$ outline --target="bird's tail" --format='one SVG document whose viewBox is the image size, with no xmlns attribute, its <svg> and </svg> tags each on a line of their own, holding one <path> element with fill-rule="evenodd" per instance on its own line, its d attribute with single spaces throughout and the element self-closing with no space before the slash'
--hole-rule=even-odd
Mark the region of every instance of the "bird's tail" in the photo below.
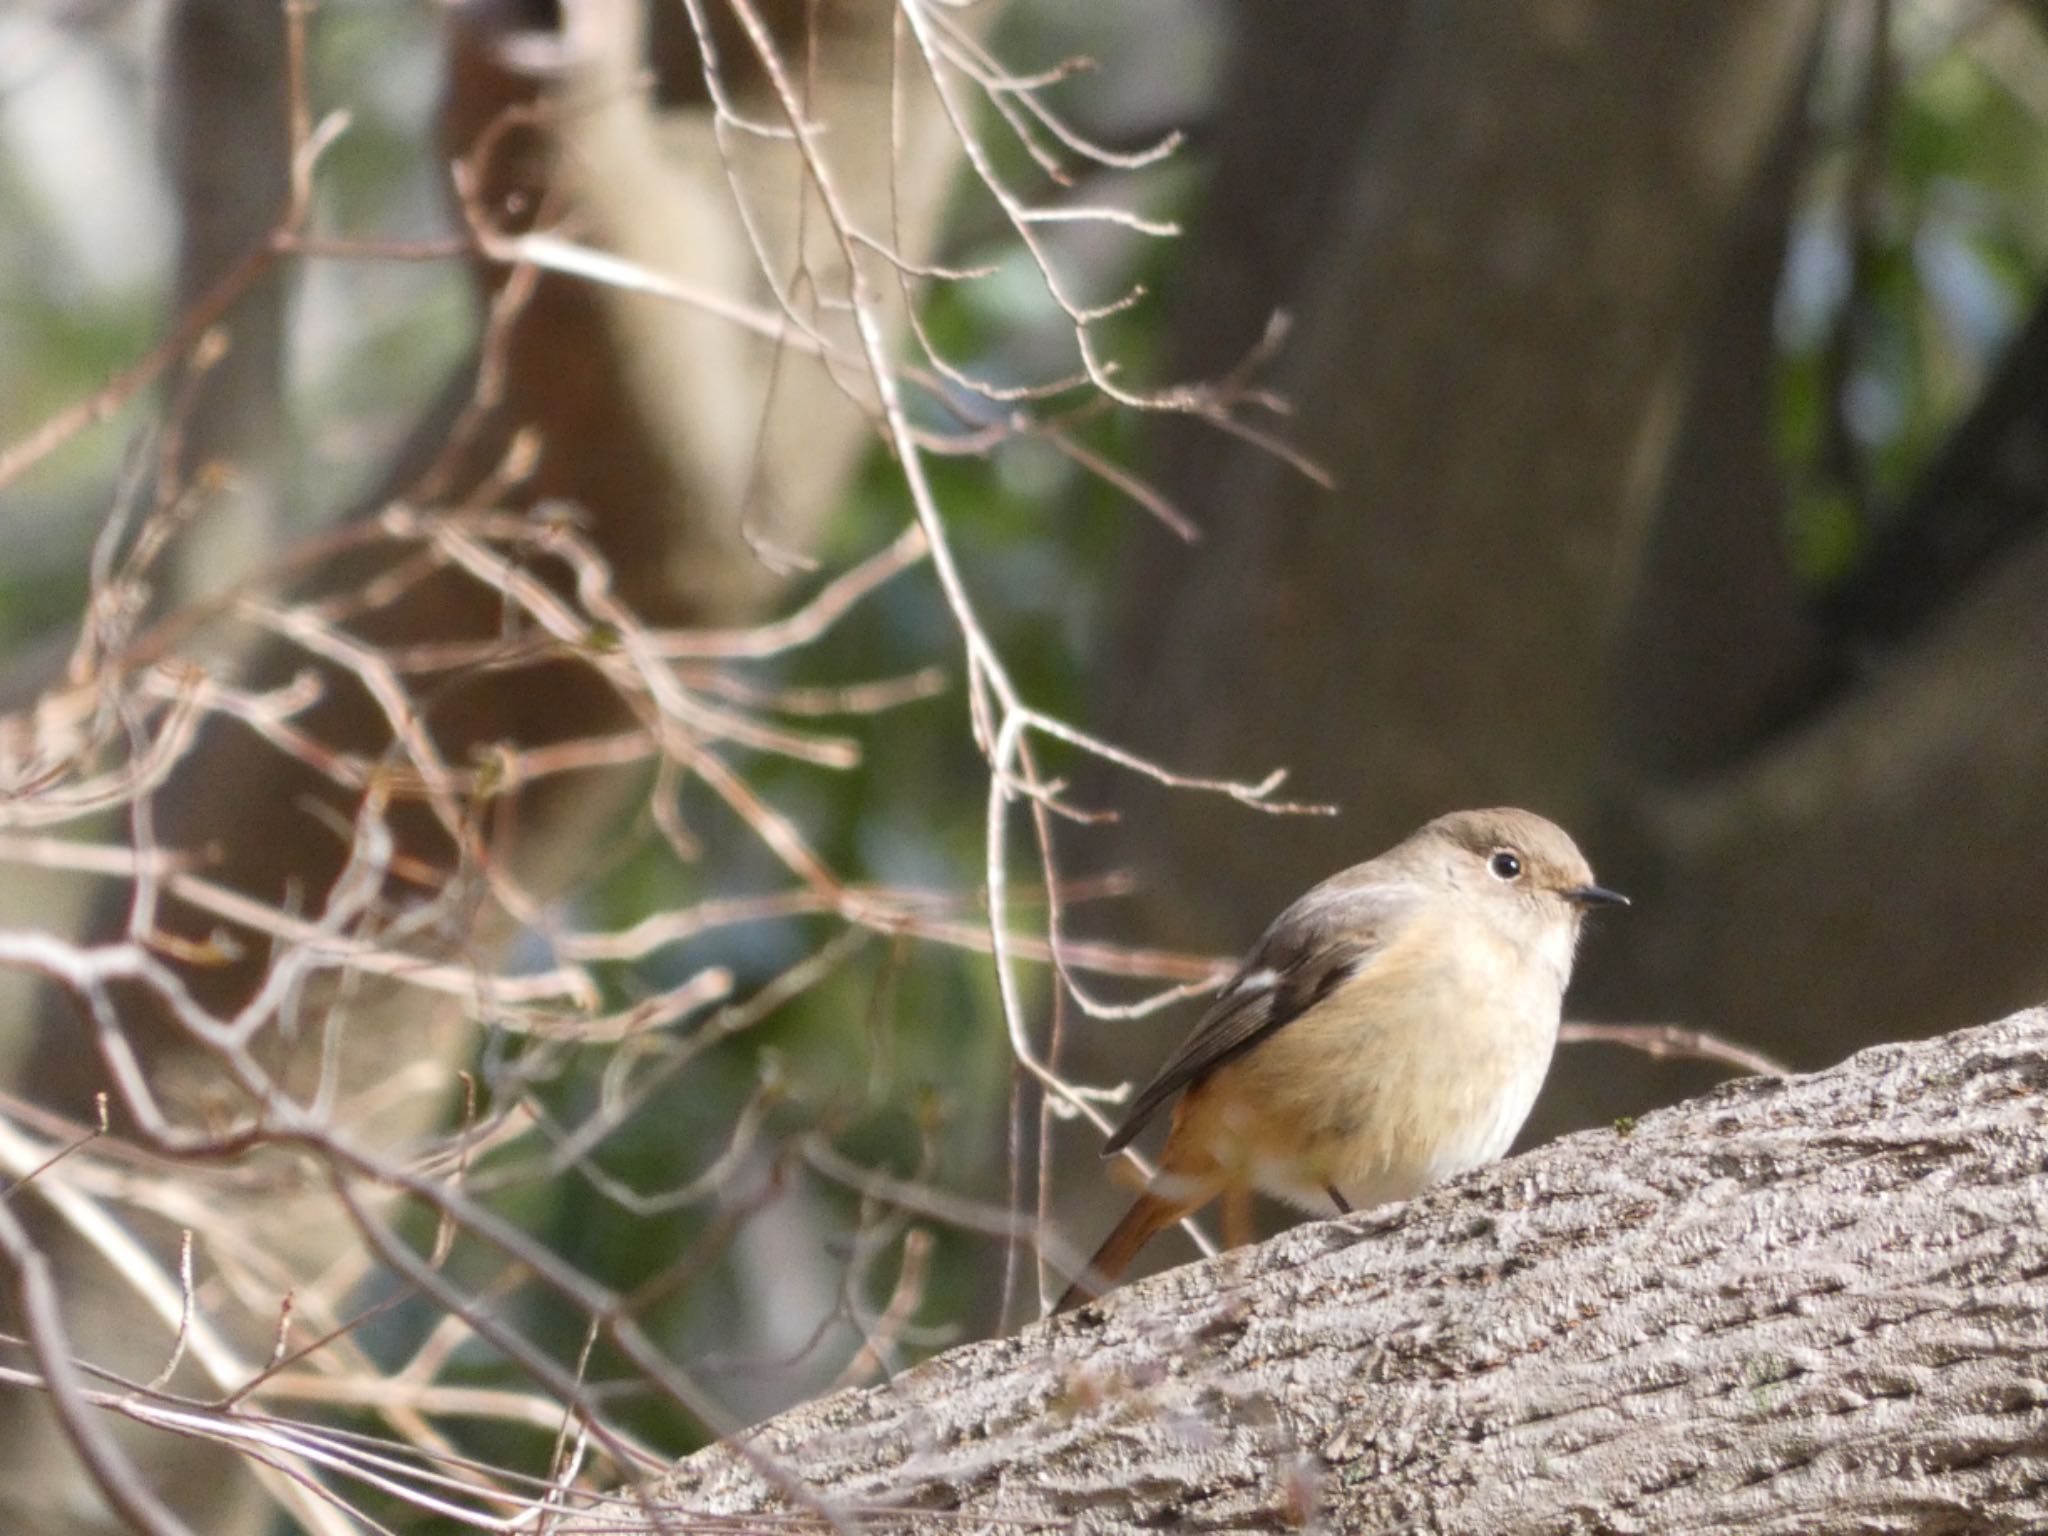
<svg viewBox="0 0 2048 1536">
<path fill-rule="evenodd" d="M 1149 1191 L 1139 1196 L 1056 1305 L 1054 1312 L 1063 1312 L 1094 1298 L 1116 1283 L 1145 1244 L 1159 1232 L 1177 1222 L 1200 1202 L 1176 1198 Z"/>
</svg>

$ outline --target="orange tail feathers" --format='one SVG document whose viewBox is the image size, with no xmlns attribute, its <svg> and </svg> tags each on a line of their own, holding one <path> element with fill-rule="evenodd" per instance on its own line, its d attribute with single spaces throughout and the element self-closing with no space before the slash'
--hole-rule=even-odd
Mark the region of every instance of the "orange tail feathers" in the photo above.
<svg viewBox="0 0 2048 1536">
<path fill-rule="evenodd" d="M 1156 1234 L 1180 1220 L 1200 1202 L 1175 1199 L 1148 1191 L 1135 1201 L 1092 1258 L 1084 1272 L 1069 1286 L 1053 1310 L 1060 1313 L 1094 1299 L 1116 1283 L 1140 1251 Z"/>
</svg>

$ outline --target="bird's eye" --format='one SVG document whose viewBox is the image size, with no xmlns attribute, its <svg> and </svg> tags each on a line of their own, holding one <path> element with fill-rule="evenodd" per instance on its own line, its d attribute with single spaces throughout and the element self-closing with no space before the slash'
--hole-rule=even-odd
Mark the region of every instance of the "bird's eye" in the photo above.
<svg viewBox="0 0 2048 1536">
<path fill-rule="evenodd" d="M 1489 860 L 1489 871 L 1497 878 L 1503 881 L 1513 881 L 1522 874 L 1522 862 L 1512 851 L 1502 850 L 1494 853 Z"/>
</svg>

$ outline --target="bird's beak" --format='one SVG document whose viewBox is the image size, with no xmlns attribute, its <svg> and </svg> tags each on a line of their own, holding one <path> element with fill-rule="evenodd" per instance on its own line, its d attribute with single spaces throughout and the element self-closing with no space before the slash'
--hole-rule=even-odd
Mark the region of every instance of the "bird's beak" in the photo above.
<svg viewBox="0 0 2048 1536">
<path fill-rule="evenodd" d="M 1577 887 L 1564 889 L 1560 894 L 1568 901 L 1580 907 L 1616 906 L 1626 907 L 1631 904 L 1628 897 L 1616 891 L 1594 884 L 1588 884 Z"/>
</svg>

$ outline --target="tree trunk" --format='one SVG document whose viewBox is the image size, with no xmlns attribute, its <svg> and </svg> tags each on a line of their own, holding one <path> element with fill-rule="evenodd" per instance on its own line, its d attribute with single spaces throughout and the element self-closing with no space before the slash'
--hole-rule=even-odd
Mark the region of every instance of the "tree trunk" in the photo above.
<svg viewBox="0 0 2048 1536">
<path fill-rule="evenodd" d="M 1819 7 L 1698 0 L 1651 9 L 1543 2 L 1412 6 L 1393 34 L 1356 38 L 1375 108 L 1339 118 L 1317 152 L 1346 171 L 1313 210 L 1297 206 L 1289 146 L 1225 122 L 1218 137 L 1264 149 L 1221 161 L 1212 200 L 1228 228 L 1195 227 L 1183 334 L 1244 336 L 1244 305 L 1285 305 L 1299 320 L 1278 382 L 1299 408 L 1286 432 L 1335 475 L 1331 493 L 1251 449 L 1173 482 L 1206 540 L 1186 553 L 1148 541 L 1123 588 L 1111 720 L 1118 739 L 1187 769 L 1254 775 L 1285 764 L 1293 794 L 1342 806 L 1336 822 L 1221 813 L 1192 797 L 1126 795 L 1123 858 L 1146 879 L 1145 937 L 1182 947 L 1240 948 L 1290 899 L 1337 868 L 1376 853 L 1428 817 L 1465 804 L 1522 803 L 1565 823 L 1638 908 L 1589 944 L 1576 1005 L 1612 1018 L 1674 1020 L 1742 1035 L 1764 1016 L 1799 1034 L 1754 1043 L 1814 1065 L 1844 1053 L 1827 1042 L 1875 1022 L 1825 990 L 1907 951 L 1861 961 L 1867 927 L 1831 949 L 1782 904 L 1753 920 L 1780 969 L 1726 965 L 1721 851 L 1679 835 L 1707 828 L 1702 791 L 1820 693 L 1833 665 L 1777 548 L 1766 388 L 1770 306 Z M 1549 1134 L 1700 1090 L 1706 1070 L 1600 1050 L 1537 1111 Z M 1072 1031 L 1066 1062 L 1089 1079 L 1144 1076 L 1182 1020 Z M 1245 226 L 1284 225 L 1313 256 L 1292 289 L 1259 293 L 1233 283 Z M 1263 82 L 1323 53 L 1288 28 L 1245 26 L 1238 73 Z M 1885 842 L 1864 824 L 1862 852 L 1847 864 L 1803 863 L 1788 879 L 1860 901 Z M 1735 1010 L 1732 989 L 1745 979 L 1800 995 L 1797 1008 Z M 1862 1043 L 1920 1027 L 1889 1016 Z M 1965 1014 L 1979 1019 L 2018 1005 L 2011 993 Z M 2010 986 L 2014 967 L 1989 964 L 1986 986 Z M 1924 1013 L 1930 995 L 1886 983 Z"/>
<path fill-rule="evenodd" d="M 873 1529 L 951 1531 L 989 1521 L 1002 1528 L 1485 1532 L 2020 1532 L 2048 1523 L 2048 1122 L 2048 1010 L 1924 1043 L 1874 1048 L 1813 1077 L 1745 1080 L 1633 1124 L 1578 1134 L 1404 1204 L 1298 1228 L 1262 1246 L 1158 1276 L 1016 1337 L 958 1348 L 880 1388 L 817 1401 L 751 1432 L 751 1446 L 834 1511 L 873 1513 Z M 683 1462 L 661 1492 L 673 1516 L 757 1516 L 790 1507 L 745 1458 L 723 1445 Z"/>
<path fill-rule="evenodd" d="M 1817 7 L 1691 1 L 1654 10 L 1562 4 L 1416 6 L 1352 142 L 1317 146 L 1350 172 L 1320 212 L 1319 259 L 1296 293 L 1257 293 L 1254 303 L 1290 306 L 1300 321 L 1280 384 L 1298 408 L 1286 431 L 1334 475 L 1334 496 L 1267 455 L 1246 451 L 1186 497 L 1207 538 L 1182 556 L 1147 545 L 1127 587 L 1124 739 L 1197 770 L 1255 774 L 1284 762 L 1304 798 L 1338 800 L 1355 813 L 1338 825 L 1219 815 L 1191 801 L 1134 807 L 1177 942 L 1241 940 L 1313 880 L 1457 804 L 1526 803 L 1582 830 L 1599 795 L 1613 645 L 1684 402 L 1703 314 L 1779 123 L 1801 82 Z M 1190 313 L 1179 324 L 1194 333 L 1236 328 Z M 1277 45 L 1251 28 L 1247 49 Z"/>
</svg>

